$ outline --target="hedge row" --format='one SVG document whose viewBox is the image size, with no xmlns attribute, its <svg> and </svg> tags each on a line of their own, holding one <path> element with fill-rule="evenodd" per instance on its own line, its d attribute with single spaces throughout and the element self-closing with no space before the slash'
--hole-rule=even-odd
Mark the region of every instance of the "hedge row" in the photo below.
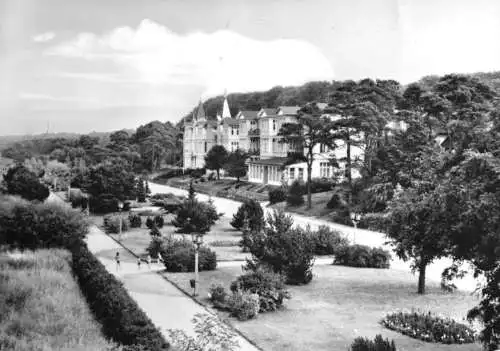
<svg viewBox="0 0 500 351">
<path fill-rule="evenodd" d="M 72 268 L 80 286 L 82 292 L 86 298 L 90 308 L 96 318 L 102 325 L 104 335 L 121 344 L 127 346 L 129 350 L 136 349 L 141 349 L 155 351 L 168 350 L 170 346 L 161 333 L 147 316 L 130 296 L 122 284 L 111 274 L 107 270 L 89 250 L 84 242 L 74 245 L 71 249 L 73 255 Z"/>
</svg>

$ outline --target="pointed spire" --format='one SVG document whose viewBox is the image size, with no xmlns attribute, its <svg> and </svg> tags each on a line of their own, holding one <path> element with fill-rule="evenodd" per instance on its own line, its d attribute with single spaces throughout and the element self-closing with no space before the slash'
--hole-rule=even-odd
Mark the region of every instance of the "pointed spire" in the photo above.
<svg viewBox="0 0 500 351">
<path fill-rule="evenodd" d="M 205 120 L 205 112 L 203 106 L 203 104 L 201 98 L 200 99 L 199 104 L 197 110 L 195 114 L 195 120 Z"/>
<path fill-rule="evenodd" d="M 224 98 L 222 114 L 222 119 L 227 118 L 231 118 L 231 115 L 227 99 L 227 90 L 225 90 L 224 94 Z"/>
</svg>

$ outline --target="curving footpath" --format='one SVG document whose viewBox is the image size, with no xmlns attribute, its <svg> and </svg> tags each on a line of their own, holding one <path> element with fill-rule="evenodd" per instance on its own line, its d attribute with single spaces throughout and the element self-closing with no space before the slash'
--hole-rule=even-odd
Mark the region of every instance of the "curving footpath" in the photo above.
<svg viewBox="0 0 500 351">
<path fill-rule="evenodd" d="M 318 219 L 304 216 L 293 213 L 286 213 L 292 216 L 295 225 L 305 227 L 309 225 L 312 229 L 317 229 L 318 226 L 325 225 L 331 228 L 339 231 L 348 237 L 352 242 L 373 247 L 382 247 L 392 253 L 391 269 L 410 271 L 411 269 L 410 264 L 399 259 L 392 252 L 393 249 L 391 245 L 386 243 L 388 240 L 385 234 L 368 230 L 360 229 Z M 210 197 L 219 212 L 223 212 L 225 216 L 231 218 L 236 213 L 241 202 L 223 198 L 213 197 L 203 194 L 198 193 L 197 196 L 201 201 L 207 201 Z M 426 274 L 426 279 L 429 281 L 433 280 L 439 282 L 441 281 L 441 274 L 444 269 L 450 266 L 452 259 L 444 258 L 436 261 L 427 267 Z M 453 281 L 458 289 L 466 291 L 474 291 L 482 280 L 481 277 L 477 279 L 473 277 L 472 273 L 468 273 L 464 278 Z M 151 190 L 152 194 L 159 193 L 172 193 L 176 195 L 183 196 L 187 195 L 187 191 L 179 188 L 149 182 L 149 186 Z M 265 214 L 269 213 L 273 210 L 265 206 L 268 204 L 262 203 Z M 463 265 L 462 269 L 469 269 L 468 265 Z"/>
</svg>

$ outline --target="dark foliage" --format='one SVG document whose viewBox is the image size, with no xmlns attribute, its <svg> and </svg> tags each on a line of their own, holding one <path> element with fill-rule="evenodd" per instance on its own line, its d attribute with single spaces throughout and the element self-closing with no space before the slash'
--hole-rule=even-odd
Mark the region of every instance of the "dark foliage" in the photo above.
<svg viewBox="0 0 500 351">
<path fill-rule="evenodd" d="M 194 272 L 195 251 L 195 247 L 193 243 L 187 240 L 172 240 L 170 241 L 164 241 L 165 245 L 161 247 L 160 252 L 166 268 L 170 272 Z M 199 253 L 199 271 L 215 270 L 217 265 L 216 257 L 216 253 L 207 247 L 201 246 Z"/>
<path fill-rule="evenodd" d="M 106 233 L 112 233 L 116 234 L 120 233 L 120 220 L 121 222 L 121 232 L 125 232 L 129 230 L 129 223 L 126 217 L 125 217 L 118 215 L 113 215 L 109 216 L 105 216 L 103 220 Z"/>
<path fill-rule="evenodd" d="M 156 215 L 153 220 L 156 227 L 161 228 L 164 226 L 164 217 L 160 215 Z"/>
<path fill-rule="evenodd" d="M 286 200 L 288 205 L 293 207 L 300 206 L 304 204 L 304 188 L 300 183 L 299 181 L 294 181 L 290 187 L 289 187 Z"/>
<path fill-rule="evenodd" d="M 331 221 L 332 221 L 336 223 L 345 225 L 353 227 L 354 225 L 351 218 L 350 217 L 350 211 L 348 207 L 344 205 L 342 205 L 330 215 Z"/>
<path fill-rule="evenodd" d="M 146 226 L 148 229 L 152 229 L 154 225 L 154 221 L 151 217 L 147 217 L 146 222 L 145 221 Z"/>
<path fill-rule="evenodd" d="M 118 204 L 119 200 L 112 194 L 105 193 L 97 196 L 90 196 L 90 209 L 93 213 L 100 214 L 104 214 L 114 212 L 118 212 L 119 208 L 118 209 Z"/>
<path fill-rule="evenodd" d="M 349 243 L 348 239 L 339 232 L 335 230 L 333 230 L 329 227 L 324 225 L 319 226 L 317 231 L 311 231 L 310 235 L 315 245 L 314 251 L 315 255 L 336 255 L 346 247 Z"/>
<path fill-rule="evenodd" d="M 142 219 L 140 215 L 132 213 L 130 213 L 128 219 L 129 219 L 130 227 L 133 228 L 140 228 L 142 224 Z"/>
<path fill-rule="evenodd" d="M 43 201 L 49 196 L 49 191 L 47 187 L 41 183 L 37 175 L 22 165 L 16 165 L 16 166 L 9 168 L 3 179 L 5 184 L 6 192 L 13 195 L 18 195 L 30 201 L 34 200 Z"/>
<path fill-rule="evenodd" d="M 145 183 L 143 179 L 138 179 L 137 183 L 136 188 L 137 201 L 140 203 L 144 203 L 146 200 L 146 194 Z"/>
<path fill-rule="evenodd" d="M 149 233 L 151 237 L 161 237 L 161 232 L 160 232 L 158 227 L 155 225 L 153 225 Z"/>
<path fill-rule="evenodd" d="M 182 233 L 186 234 L 197 233 L 203 234 L 209 231 L 211 226 L 220 218 L 220 214 L 218 214 L 214 205 L 210 201 L 206 203 L 193 199 L 186 199 L 178 210 L 175 218 L 172 222 L 173 225 L 178 228 L 178 233 Z"/>
<path fill-rule="evenodd" d="M 343 206 L 344 204 L 344 202 L 341 196 L 338 192 L 335 192 L 332 196 L 330 200 L 328 202 L 326 206 L 327 209 L 331 209 L 334 210 L 339 208 Z"/>
<path fill-rule="evenodd" d="M 73 255 L 72 267 L 81 289 L 94 315 L 102 326 L 103 334 L 120 344 L 131 347 L 138 351 L 142 346 L 144 350 L 169 350 L 169 344 L 153 323 L 139 307 L 135 301 L 127 292 L 123 285 L 111 274 L 107 270 L 99 260 L 95 258 L 84 243 L 80 243 L 72 246 L 71 251 Z"/>
<path fill-rule="evenodd" d="M 348 245 L 350 246 L 345 246 L 338 250 L 336 254 L 334 264 L 363 268 L 389 268 L 391 256 L 389 252 L 384 250 L 381 248 L 372 248 L 368 246 L 360 245 Z"/>
<path fill-rule="evenodd" d="M 271 270 L 261 266 L 254 269 L 249 270 L 231 283 L 230 289 L 234 292 L 238 290 L 248 291 L 259 295 L 260 305 L 260 312 L 274 311 L 282 307 L 285 299 L 289 299 L 291 296 L 285 285 L 286 278 L 282 274 L 275 273 Z"/>
<path fill-rule="evenodd" d="M 0 199 L 0 242 L 10 248 L 27 249 L 33 250 L 41 248 L 63 248 L 75 242 L 84 238 L 88 228 L 88 222 L 81 212 L 56 203 L 38 203 L 34 204 L 14 197 L 4 197 Z"/>
<path fill-rule="evenodd" d="M 253 200 L 247 200 L 239 207 L 237 213 L 233 215 L 233 219 L 230 224 L 236 229 L 242 229 L 246 224 L 249 230 L 261 230 L 264 225 L 264 215 L 263 210 L 261 206 L 257 201 Z"/>
<path fill-rule="evenodd" d="M 270 204 L 273 204 L 285 201 L 287 196 L 287 192 L 285 188 L 281 187 L 278 188 L 274 189 L 273 189 L 269 191 L 268 195 Z"/>
<path fill-rule="evenodd" d="M 396 351 L 396 347 L 394 341 L 390 341 L 387 339 L 384 340 L 380 334 L 378 334 L 373 341 L 367 338 L 357 337 L 351 345 L 349 351 Z"/>
</svg>

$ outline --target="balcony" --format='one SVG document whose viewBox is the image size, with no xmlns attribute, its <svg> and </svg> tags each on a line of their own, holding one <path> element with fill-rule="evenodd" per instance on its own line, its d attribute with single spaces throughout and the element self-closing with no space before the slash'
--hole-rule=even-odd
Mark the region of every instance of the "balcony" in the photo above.
<svg viewBox="0 0 500 351">
<path fill-rule="evenodd" d="M 260 136 L 260 129 L 258 128 L 253 128 L 248 131 L 248 136 L 251 136 L 256 137 Z"/>
</svg>

